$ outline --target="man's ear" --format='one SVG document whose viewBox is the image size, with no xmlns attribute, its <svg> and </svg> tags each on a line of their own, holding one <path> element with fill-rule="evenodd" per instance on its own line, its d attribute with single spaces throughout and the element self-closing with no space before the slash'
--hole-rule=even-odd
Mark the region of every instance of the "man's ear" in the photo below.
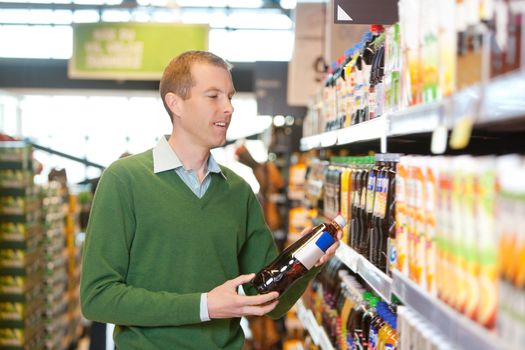
<svg viewBox="0 0 525 350">
<path fill-rule="evenodd" d="M 181 110 L 182 104 L 182 100 L 179 96 L 174 93 L 170 92 L 168 92 L 165 96 L 165 101 L 173 116 L 180 116 L 182 112 L 182 108 Z"/>
</svg>

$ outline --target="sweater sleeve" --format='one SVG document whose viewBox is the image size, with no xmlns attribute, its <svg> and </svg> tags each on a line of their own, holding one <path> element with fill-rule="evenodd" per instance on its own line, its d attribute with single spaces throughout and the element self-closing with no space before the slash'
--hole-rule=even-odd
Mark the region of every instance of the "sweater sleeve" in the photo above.
<svg viewBox="0 0 525 350">
<path fill-rule="evenodd" d="M 107 323 L 132 326 L 172 326 L 196 323 L 200 322 L 199 314 L 201 293 L 179 294 L 162 291 L 151 291 L 126 284 L 129 254 L 135 230 L 135 216 L 131 191 L 124 181 L 117 177 L 110 167 L 104 172 L 97 189 L 90 215 L 83 255 L 80 295 L 82 312 L 87 319 Z"/>
<path fill-rule="evenodd" d="M 240 261 L 241 273 L 245 274 L 259 271 L 275 259 L 278 254 L 276 246 L 271 232 L 265 222 L 263 213 L 260 204 L 252 192 L 249 200 L 248 209 L 247 226 L 248 238 L 240 255 Z M 279 303 L 276 308 L 267 315 L 272 318 L 276 319 L 281 317 L 292 307 L 305 291 L 311 281 L 321 269 L 321 267 L 317 267 L 312 269 L 304 276 L 298 280 L 284 293 L 279 298 Z M 242 286 L 247 295 L 254 295 L 258 293 L 251 284 L 247 284 Z"/>
</svg>

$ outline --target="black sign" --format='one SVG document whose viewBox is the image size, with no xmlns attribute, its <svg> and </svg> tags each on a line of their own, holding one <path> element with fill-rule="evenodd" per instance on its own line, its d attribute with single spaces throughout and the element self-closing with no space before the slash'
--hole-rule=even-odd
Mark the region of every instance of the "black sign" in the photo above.
<svg viewBox="0 0 525 350">
<path fill-rule="evenodd" d="M 334 7 L 334 23 L 339 24 L 392 24 L 398 21 L 398 0 L 335 0 Z"/>
<path fill-rule="evenodd" d="M 279 115 L 290 115 L 301 119 L 306 113 L 306 108 L 290 106 L 287 103 L 287 89 L 288 67 L 288 62 L 263 62 L 259 61 L 255 63 L 254 77 L 255 75 L 255 91 L 257 103 L 258 115 L 268 115 L 272 116 Z"/>
</svg>

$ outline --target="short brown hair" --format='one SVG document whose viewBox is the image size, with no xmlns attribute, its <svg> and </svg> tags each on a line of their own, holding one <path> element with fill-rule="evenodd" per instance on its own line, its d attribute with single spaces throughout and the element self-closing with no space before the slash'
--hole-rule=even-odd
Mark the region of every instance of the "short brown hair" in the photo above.
<svg viewBox="0 0 525 350">
<path fill-rule="evenodd" d="M 159 90 L 164 106 L 170 117 L 172 120 L 171 112 L 165 101 L 166 94 L 170 92 L 174 93 L 184 99 L 188 99 L 190 96 L 190 90 L 195 84 L 191 72 L 192 64 L 196 62 L 201 63 L 206 63 L 223 68 L 228 71 L 231 71 L 232 65 L 227 62 L 220 57 L 208 51 L 203 51 L 194 50 L 190 51 L 187 51 L 172 59 L 165 69 L 159 84 Z"/>
</svg>

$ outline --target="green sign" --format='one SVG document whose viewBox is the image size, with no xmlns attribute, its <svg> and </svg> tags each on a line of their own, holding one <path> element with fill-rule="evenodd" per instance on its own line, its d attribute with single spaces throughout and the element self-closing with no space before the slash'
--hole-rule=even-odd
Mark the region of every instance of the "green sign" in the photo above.
<svg viewBox="0 0 525 350">
<path fill-rule="evenodd" d="M 87 24 L 75 24 L 73 28 L 73 55 L 69 62 L 68 73 L 69 78 L 90 79 L 150 80 L 159 80 L 165 67 L 172 58 L 187 50 L 208 50 L 208 25 L 194 24 L 126 23 L 89 23 Z"/>
</svg>

